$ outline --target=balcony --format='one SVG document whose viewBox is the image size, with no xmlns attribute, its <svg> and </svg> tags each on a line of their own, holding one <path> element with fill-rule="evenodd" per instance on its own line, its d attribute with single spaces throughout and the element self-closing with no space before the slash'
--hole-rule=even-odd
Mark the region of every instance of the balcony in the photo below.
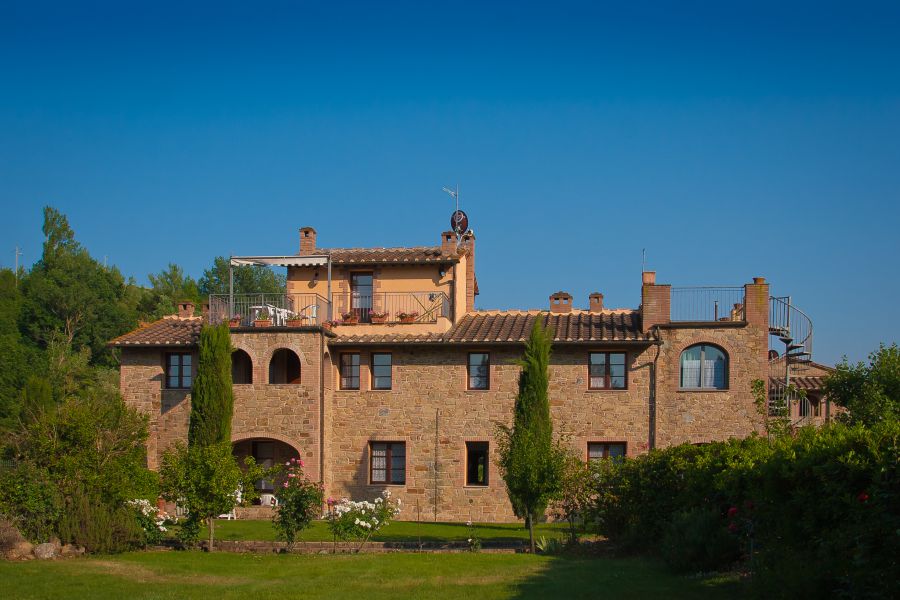
<svg viewBox="0 0 900 600">
<path fill-rule="evenodd" d="M 355 293 L 332 293 L 332 303 L 336 320 L 347 315 L 348 320 L 374 324 L 389 323 L 414 323 L 431 324 L 436 323 L 439 317 L 452 318 L 450 298 L 443 292 L 431 291 L 427 292 L 385 292 L 366 295 Z"/>
<path fill-rule="evenodd" d="M 252 326 L 255 319 L 264 311 L 271 316 L 274 326 L 286 326 L 289 320 L 300 320 L 304 326 L 318 326 L 333 320 L 346 323 L 379 324 L 412 323 L 417 324 L 433 324 L 441 317 L 452 318 L 451 301 L 444 292 L 429 291 L 425 292 L 385 292 L 366 295 L 354 293 L 332 293 L 331 302 L 321 295 L 312 293 L 300 294 L 214 294 L 209 296 L 209 319 L 212 325 L 238 318 L 240 326 Z"/>
<path fill-rule="evenodd" d="M 209 298 L 209 323 L 216 324 L 236 318 L 241 326 L 252 326 L 255 319 L 265 311 L 270 315 L 275 326 L 286 326 L 289 319 L 301 320 L 303 325 L 314 326 L 321 325 L 330 318 L 330 303 L 321 295 L 312 293 L 302 294 L 272 294 L 253 293 L 249 294 L 212 294 Z"/>
<path fill-rule="evenodd" d="M 671 322 L 698 322 L 745 321 L 744 311 L 745 291 L 743 287 L 673 287 L 671 291 Z"/>
</svg>

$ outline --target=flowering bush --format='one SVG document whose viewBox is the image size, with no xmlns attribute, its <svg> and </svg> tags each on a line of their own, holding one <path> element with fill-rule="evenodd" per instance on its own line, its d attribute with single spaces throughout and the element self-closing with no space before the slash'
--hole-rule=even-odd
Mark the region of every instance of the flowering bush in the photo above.
<svg viewBox="0 0 900 600">
<path fill-rule="evenodd" d="M 329 498 L 328 503 L 328 511 L 323 517 L 328 520 L 330 530 L 335 538 L 345 541 L 354 540 L 358 542 L 357 553 L 365 545 L 374 533 L 386 526 L 400 512 L 401 500 L 393 501 L 389 490 L 384 490 L 381 496 L 376 498 L 374 502 L 362 501 L 355 501 L 345 498 L 339 501 Z"/>
<path fill-rule="evenodd" d="M 285 464 L 285 480 L 278 489 L 276 494 L 278 502 L 273 522 L 278 538 L 287 541 L 289 550 L 293 545 L 299 532 L 308 527 L 318 515 L 323 503 L 323 491 L 320 484 L 310 481 L 303 472 L 304 463 L 301 459 L 293 458 Z"/>
<path fill-rule="evenodd" d="M 127 506 L 135 510 L 138 522 L 145 535 L 146 545 L 153 545 L 159 544 L 168 530 L 167 526 L 177 523 L 177 517 L 171 516 L 166 512 L 159 508 L 153 505 L 147 499 L 135 499 L 124 502 Z"/>
<path fill-rule="evenodd" d="M 482 544 L 480 539 L 477 534 L 477 530 L 472 521 L 467 521 L 466 525 L 467 525 L 468 534 L 467 538 L 468 548 L 470 552 L 476 553 L 481 550 Z"/>
</svg>

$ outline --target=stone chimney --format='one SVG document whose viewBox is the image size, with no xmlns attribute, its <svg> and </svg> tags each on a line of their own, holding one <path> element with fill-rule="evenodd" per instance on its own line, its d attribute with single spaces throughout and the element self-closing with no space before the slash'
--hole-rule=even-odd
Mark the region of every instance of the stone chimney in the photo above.
<svg viewBox="0 0 900 600">
<path fill-rule="evenodd" d="M 177 310 L 177 314 L 179 318 L 189 318 L 194 316 L 195 305 L 193 301 L 186 300 L 178 303 Z"/>
<path fill-rule="evenodd" d="M 769 322 L 769 286 L 764 277 L 754 277 L 752 284 L 745 284 L 744 319 L 747 323 L 768 330 Z"/>
<path fill-rule="evenodd" d="M 550 312 L 559 314 L 566 313 L 570 313 L 572 310 L 572 296 L 566 292 L 560 291 L 550 295 Z"/>
<path fill-rule="evenodd" d="M 441 234 L 441 253 L 444 255 L 454 255 L 456 251 L 456 234 L 452 231 L 446 231 Z"/>
<path fill-rule="evenodd" d="M 656 273 L 652 271 L 644 271 L 642 275 L 642 300 L 641 304 L 642 330 L 646 334 L 656 325 L 667 324 L 671 321 L 671 286 L 667 284 L 656 285 Z"/>
<path fill-rule="evenodd" d="M 470 231 L 462 235 L 461 243 L 461 247 L 465 247 L 467 252 L 466 269 L 466 313 L 474 311 L 474 307 L 476 292 L 475 261 L 475 235 Z"/>
<path fill-rule="evenodd" d="M 595 292 L 589 295 L 589 311 L 593 313 L 598 313 L 602 312 L 603 308 L 603 301 L 604 297 L 602 293 Z"/>
<path fill-rule="evenodd" d="M 316 250 L 316 238 L 317 234 L 315 229 L 311 227 L 304 227 L 300 229 L 300 254 L 313 254 Z"/>
</svg>

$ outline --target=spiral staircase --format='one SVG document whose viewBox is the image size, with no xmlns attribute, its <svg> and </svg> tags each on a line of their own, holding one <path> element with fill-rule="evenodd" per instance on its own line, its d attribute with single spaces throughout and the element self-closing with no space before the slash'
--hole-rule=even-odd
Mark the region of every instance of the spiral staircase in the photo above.
<svg viewBox="0 0 900 600">
<path fill-rule="evenodd" d="M 813 342 L 813 328 L 812 321 L 808 315 L 793 305 L 790 296 L 784 297 L 770 297 L 769 325 L 770 345 L 769 411 L 770 415 L 797 402 L 806 402 L 806 398 L 791 385 L 792 378 L 804 376 L 809 369 L 812 362 Z M 793 420 L 792 425 L 803 425 L 808 416 Z"/>
</svg>

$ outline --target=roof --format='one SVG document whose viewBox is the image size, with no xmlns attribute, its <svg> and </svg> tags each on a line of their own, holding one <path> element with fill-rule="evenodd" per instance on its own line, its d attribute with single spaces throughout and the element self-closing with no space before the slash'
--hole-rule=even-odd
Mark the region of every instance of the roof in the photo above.
<svg viewBox="0 0 900 600">
<path fill-rule="evenodd" d="M 203 321 L 202 317 L 190 317 L 186 318 L 170 315 L 148 324 L 143 324 L 137 329 L 111 340 L 108 345 L 116 347 L 145 347 L 168 346 L 195 346 L 199 338 L 200 329 Z"/>
<path fill-rule="evenodd" d="M 458 323 L 445 333 L 418 334 L 358 334 L 343 336 L 336 329 L 337 337 L 329 340 L 329 344 L 424 343 L 439 343 L 462 344 L 483 343 L 520 344 L 525 342 L 535 321 L 539 319 L 550 332 L 553 343 L 642 342 L 650 343 L 656 339 L 650 335 L 642 332 L 640 312 L 632 310 L 618 310 L 599 313 L 579 311 L 563 314 L 552 314 L 546 311 L 511 311 L 477 312 L 468 314 Z"/>
<path fill-rule="evenodd" d="M 380 264 L 384 263 L 401 264 L 449 264 L 459 261 L 458 256 L 443 253 L 440 246 L 423 246 L 421 247 L 368 248 L 345 248 L 317 249 L 315 253 L 330 255 L 333 264 L 338 265 L 361 264 Z"/>
</svg>

